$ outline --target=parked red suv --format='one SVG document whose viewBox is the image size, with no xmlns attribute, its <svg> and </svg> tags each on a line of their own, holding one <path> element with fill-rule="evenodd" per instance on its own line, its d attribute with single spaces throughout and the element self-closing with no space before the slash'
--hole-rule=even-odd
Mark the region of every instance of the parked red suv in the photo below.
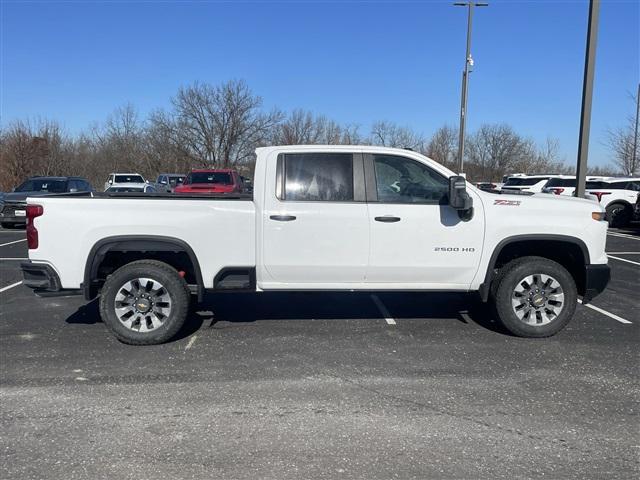
<svg viewBox="0 0 640 480">
<path fill-rule="evenodd" d="M 244 193 L 243 183 L 239 175 L 235 170 L 229 169 L 197 169 L 190 172 L 182 184 L 175 188 L 175 193 Z"/>
</svg>

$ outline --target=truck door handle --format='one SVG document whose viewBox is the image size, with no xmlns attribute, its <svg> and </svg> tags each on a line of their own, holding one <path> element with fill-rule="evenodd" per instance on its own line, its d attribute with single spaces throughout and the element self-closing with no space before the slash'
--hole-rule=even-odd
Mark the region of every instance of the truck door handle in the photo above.
<svg viewBox="0 0 640 480">
<path fill-rule="evenodd" d="M 270 218 L 271 220 L 280 221 L 291 221 L 296 220 L 296 216 L 290 215 L 271 215 Z"/>
<path fill-rule="evenodd" d="M 393 223 L 398 222 L 402 219 L 400 217 L 390 216 L 377 216 L 379 217 L 375 217 L 375 221 L 386 223 Z"/>
</svg>

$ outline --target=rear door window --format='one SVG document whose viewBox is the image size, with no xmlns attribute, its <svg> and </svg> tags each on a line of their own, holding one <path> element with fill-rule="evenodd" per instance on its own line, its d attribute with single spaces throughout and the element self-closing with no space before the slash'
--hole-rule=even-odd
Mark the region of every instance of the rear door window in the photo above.
<svg viewBox="0 0 640 480">
<path fill-rule="evenodd" d="M 301 154 L 287 154 L 283 156 L 284 166 L 284 183 L 283 190 L 280 194 L 281 200 L 292 201 L 322 201 L 345 202 L 354 201 L 353 164 L 353 155 L 349 153 L 303 153 Z"/>
</svg>

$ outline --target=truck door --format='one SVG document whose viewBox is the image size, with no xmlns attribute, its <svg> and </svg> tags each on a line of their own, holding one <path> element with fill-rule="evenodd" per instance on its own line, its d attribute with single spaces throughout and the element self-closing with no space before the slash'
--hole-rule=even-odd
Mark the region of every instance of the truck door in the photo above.
<svg viewBox="0 0 640 480">
<path fill-rule="evenodd" d="M 477 270 L 482 250 L 484 233 L 484 219 L 482 203 L 471 191 L 474 202 L 474 214 L 470 220 L 465 221 L 447 204 L 448 188 L 448 179 L 424 163 L 404 156 L 374 154 L 365 156 L 365 167 L 367 178 L 367 194 L 369 198 L 369 219 L 371 231 L 370 259 L 365 281 L 381 288 L 421 288 L 464 289 L 468 288 Z"/>
<path fill-rule="evenodd" d="M 325 153 L 306 152 L 278 154 L 275 175 L 276 188 L 275 194 L 271 185 L 266 187 L 262 217 L 263 226 L 262 261 L 266 274 L 262 282 L 270 288 L 337 288 L 342 284 L 363 283 L 368 260 L 369 250 L 369 223 L 364 188 L 363 160 L 361 153 Z"/>
</svg>

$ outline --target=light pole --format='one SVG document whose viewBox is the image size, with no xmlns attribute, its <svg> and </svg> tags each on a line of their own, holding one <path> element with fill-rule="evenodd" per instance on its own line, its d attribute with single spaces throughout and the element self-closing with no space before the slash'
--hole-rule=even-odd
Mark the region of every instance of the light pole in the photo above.
<svg viewBox="0 0 640 480">
<path fill-rule="evenodd" d="M 600 0 L 590 0 L 587 30 L 583 84 L 582 100 L 576 172 L 576 182 L 575 197 L 584 198 L 585 190 L 588 156 L 589 139 L 595 65 L 599 14 L 599 8 Z"/>
<path fill-rule="evenodd" d="M 638 140 L 638 131 L 640 111 L 640 84 L 638 84 L 638 88 L 636 96 L 636 111 L 635 120 L 634 135 L 633 148 L 632 167 L 638 168 L 637 156 Z M 636 172 L 632 172 L 633 175 Z"/>
<path fill-rule="evenodd" d="M 459 173 L 463 173 L 464 144 L 467 110 L 468 82 L 468 78 L 470 71 L 469 67 L 473 67 L 473 60 L 471 54 L 471 38 L 473 11 L 474 7 L 483 7 L 488 6 L 488 3 L 467 1 L 468 2 L 455 2 L 453 6 L 463 6 L 468 8 L 468 13 L 466 48 L 465 67 L 463 72 L 462 81 L 461 106 L 460 115 L 459 143 L 458 154 L 458 167 Z"/>
</svg>

